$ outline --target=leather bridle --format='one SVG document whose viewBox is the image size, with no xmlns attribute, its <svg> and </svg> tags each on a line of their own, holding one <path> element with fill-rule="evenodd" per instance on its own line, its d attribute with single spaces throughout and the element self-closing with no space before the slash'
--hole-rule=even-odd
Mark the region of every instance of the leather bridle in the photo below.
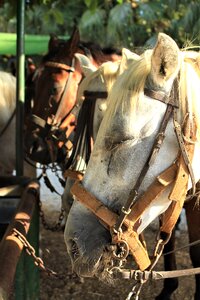
<svg viewBox="0 0 200 300">
<path fill-rule="evenodd" d="M 69 151 L 67 142 L 70 135 L 75 127 L 75 121 L 78 113 L 79 107 L 76 102 L 72 108 L 68 109 L 64 116 L 62 116 L 63 107 L 66 107 L 66 96 L 72 79 L 72 75 L 75 70 L 74 67 L 75 59 L 73 59 L 71 66 L 63 63 L 59 63 L 52 61 L 47 61 L 44 65 L 44 67 L 57 68 L 65 71 L 70 74 L 66 80 L 64 88 L 58 103 L 57 112 L 53 115 L 49 116 L 45 119 L 35 114 L 32 114 L 28 121 L 32 123 L 35 129 L 39 128 L 40 130 L 37 137 L 41 137 L 48 142 L 49 150 L 51 157 L 52 162 L 56 162 L 56 158 L 54 154 L 57 150 L 55 149 L 54 144 L 55 143 L 57 147 L 61 149 L 63 147 Z M 72 144 L 69 142 L 70 148 L 71 149 Z"/>
<path fill-rule="evenodd" d="M 73 71 L 74 73 L 74 59 L 72 62 L 72 66 L 69 66 L 65 64 L 51 61 L 47 61 L 44 66 L 47 67 L 59 68 L 58 69 L 64 70 L 69 73 L 69 75 L 66 81 L 61 97 L 58 102 L 59 103 L 56 114 L 48 118 L 48 120 L 46 120 L 34 114 L 32 114 L 31 120 L 33 121 L 32 122 L 39 126 L 43 128 L 47 125 L 49 126 L 49 125 L 53 126 L 58 127 L 63 123 L 65 119 L 68 115 L 70 112 L 69 110 L 64 118 L 62 118 L 62 121 L 57 122 L 57 118 L 60 113 L 60 106 L 63 105 L 64 100 L 71 82 L 72 76 Z"/>
<path fill-rule="evenodd" d="M 113 255 L 121 260 L 125 260 L 130 250 L 140 270 L 152 269 L 155 264 L 162 253 L 164 246 L 169 240 L 172 230 L 180 214 L 185 198 L 187 191 L 187 184 L 190 175 L 194 188 L 195 184 L 194 177 L 191 165 L 194 149 L 194 143 L 184 145 L 183 134 L 181 127 L 178 123 L 176 116 L 179 107 L 178 100 L 178 95 L 177 78 L 169 96 L 161 92 L 145 89 L 144 94 L 156 100 L 166 103 L 167 107 L 160 128 L 149 156 L 134 186 L 131 190 L 126 204 L 123 206 L 119 215 L 113 212 L 106 206 L 84 188 L 80 181 L 77 181 L 71 189 L 73 195 L 92 212 L 96 215 L 106 228 L 110 230 L 113 244 L 117 246 L 118 250 L 118 254 Z M 165 234 L 165 239 L 160 239 L 155 248 L 156 249 L 153 261 L 149 258 L 145 245 L 141 242 L 137 233 L 138 224 L 143 212 L 154 199 L 158 196 L 173 182 L 172 190 L 168 198 L 174 200 L 166 212 L 161 228 L 161 232 Z M 173 115 L 174 126 L 180 150 L 179 156 L 173 164 L 159 175 L 145 193 L 138 199 L 139 189 L 147 172 L 154 161 L 164 140 L 166 127 L 169 121 Z M 190 138 L 195 140 L 196 134 L 196 129 L 192 132 L 187 128 L 195 127 L 186 125 L 184 134 L 188 134 Z M 193 187 L 193 193 L 195 192 Z"/>
</svg>

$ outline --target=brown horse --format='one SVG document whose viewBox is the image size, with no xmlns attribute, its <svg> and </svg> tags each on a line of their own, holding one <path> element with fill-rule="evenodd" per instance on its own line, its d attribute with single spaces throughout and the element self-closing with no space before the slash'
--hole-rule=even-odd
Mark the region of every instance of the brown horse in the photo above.
<svg viewBox="0 0 200 300">
<path fill-rule="evenodd" d="M 83 78 L 83 74 L 78 61 L 75 57 L 75 53 L 81 53 L 87 55 L 96 68 L 109 58 L 104 54 L 99 46 L 93 43 L 85 43 L 80 41 L 79 31 L 75 28 L 70 39 L 66 41 L 53 36 L 49 39 L 48 53 L 43 57 L 41 65 L 33 78 L 33 86 L 27 88 L 27 100 L 30 104 L 31 117 L 26 118 L 25 152 L 30 159 L 45 165 L 56 162 L 61 164 L 65 161 L 68 152 L 71 148 L 71 143 L 67 142 L 69 137 L 75 128 L 76 122 L 76 117 L 78 109 L 76 105 L 77 92 L 79 84 Z M 30 103 L 33 98 L 33 104 Z"/>
</svg>

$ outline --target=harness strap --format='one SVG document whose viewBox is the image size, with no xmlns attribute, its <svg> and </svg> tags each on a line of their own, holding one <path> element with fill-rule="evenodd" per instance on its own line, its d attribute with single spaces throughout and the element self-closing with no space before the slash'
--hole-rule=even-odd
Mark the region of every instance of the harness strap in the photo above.
<svg viewBox="0 0 200 300">
<path fill-rule="evenodd" d="M 141 197 L 139 201 L 138 201 L 134 204 L 130 213 L 125 221 L 125 222 L 128 221 L 132 223 L 132 227 L 133 225 L 136 232 L 140 224 L 140 219 L 143 213 L 148 207 L 151 203 L 153 201 L 162 194 L 167 187 L 175 180 L 177 172 L 178 167 L 178 163 L 174 163 L 157 177 L 147 190 Z"/>
<path fill-rule="evenodd" d="M 177 168 L 178 168 L 177 164 L 173 164 L 156 178 L 154 182 L 141 198 L 141 199 L 134 204 L 134 208 L 124 221 L 125 228 L 127 229 L 123 232 L 119 236 L 115 234 L 113 237 L 113 242 L 124 241 L 127 243 L 134 258 L 136 262 L 141 270 L 145 270 L 151 263 L 146 250 L 143 245 L 139 240 L 137 232 L 138 222 L 145 208 L 157 197 L 162 193 L 169 184 L 173 182 L 176 176 Z M 110 229 L 112 235 L 113 228 L 119 216 L 113 212 L 94 196 L 89 192 L 85 189 L 81 183 L 77 181 L 71 188 L 71 192 L 76 198 L 79 201 L 83 204 L 101 220 L 106 228 Z"/>
<path fill-rule="evenodd" d="M 34 114 L 33 113 L 30 117 L 32 122 L 37 125 L 41 127 L 41 128 L 45 128 L 46 124 L 46 121 L 38 116 Z"/>
<path fill-rule="evenodd" d="M 171 94 L 169 98 L 164 92 L 158 91 L 156 91 L 145 88 L 144 90 L 144 94 L 149 97 L 162 102 L 166 104 L 169 104 L 173 106 L 173 107 L 177 107 L 178 109 L 178 104 L 176 100 L 176 98 L 174 98 Z"/>
<path fill-rule="evenodd" d="M 69 87 L 71 83 L 72 77 L 73 72 L 70 72 L 69 75 L 68 80 L 66 82 L 62 96 L 60 101 L 59 106 L 56 113 L 54 118 L 52 126 L 53 125 L 58 123 L 62 120 L 59 120 L 60 116 L 61 114 L 62 116 L 62 111 L 65 111 L 66 104 L 64 100 L 65 100 L 66 95 L 68 91 L 68 87 Z M 72 67 L 71 67 L 74 71 L 74 67 L 75 61 L 73 58 L 72 63 Z M 70 112 L 71 110 L 67 112 L 66 117 Z M 64 119 L 63 117 L 62 119 Z"/>
<path fill-rule="evenodd" d="M 174 110 L 174 116 L 173 121 L 174 119 L 174 125 L 175 131 L 180 148 L 183 158 L 188 170 L 192 183 L 192 190 L 193 188 L 192 194 L 194 195 L 196 190 L 196 186 L 195 179 L 193 171 L 191 164 L 192 159 L 193 155 L 188 155 L 188 150 L 189 152 L 191 148 L 194 151 L 193 147 L 191 147 L 188 143 L 188 146 L 186 146 L 183 138 L 181 127 L 177 120 L 177 112 L 178 111 Z M 193 128 L 194 125 L 190 124 L 189 121 L 189 116 L 187 115 L 185 126 L 183 130 L 184 130 L 184 134 L 186 138 L 186 140 L 191 141 L 192 141 L 193 146 L 195 146 L 194 145 L 196 138 L 196 128 L 197 127 Z M 195 124 L 195 122 L 192 123 Z M 186 144 L 187 145 L 187 141 Z"/>
<path fill-rule="evenodd" d="M 83 204 L 100 219 L 103 223 L 105 227 L 112 228 L 116 222 L 118 217 L 118 215 L 117 214 L 113 212 L 100 201 L 85 189 L 80 182 L 77 181 L 72 187 L 71 189 L 71 193 Z M 140 266 L 141 270 L 145 270 L 151 263 L 146 250 L 143 246 L 139 239 L 138 235 L 132 230 L 127 230 L 127 231 L 120 233 L 122 234 L 121 238 L 128 243 L 131 252 L 135 259 L 137 264 Z"/>
<path fill-rule="evenodd" d="M 64 70 L 68 72 L 74 72 L 75 70 L 73 66 L 70 66 L 63 63 L 59 63 L 51 61 L 49 61 L 44 64 L 44 65 L 48 67 L 53 67 L 58 68 Z"/>
<path fill-rule="evenodd" d="M 70 178 L 76 180 L 82 180 L 84 175 L 82 172 L 78 171 L 76 171 L 68 169 L 69 170 L 65 170 L 62 175 L 64 175 L 62 176 L 66 179 L 65 180 L 68 178 Z"/>
<path fill-rule="evenodd" d="M 125 206 L 123 206 L 119 217 L 114 227 L 116 233 L 119 231 L 124 221 L 127 216 L 131 211 L 132 206 L 136 200 L 138 196 L 138 192 L 141 185 L 145 177 L 145 176 L 154 160 L 155 160 L 155 155 L 159 153 L 158 152 L 164 140 L 165 134 L 164 135 L 169 120 L 171 116 L 173 109 L 172 105 L 168 105 L 165 114 L 155 141 L 152 148 L 149 156 L 142 170 L 141 171 L 139 176 L 134 186 L 131 190 Z"/>
<path fill-rule="evenodd" d="M 194 186 L 195 181 L 191 165 L 192 160 L 194 152 L 195 144 L 193 143 L 188 143 L 184 146 L 181 142 L 181 149 L 180 154 L 179 165 L 176 179 L 172 190 L 168 198 L 173 201 L 172 202 L 168 209 L 165 212 L 162 217 L 162 222 L 161 231 L 170 234 L 176 223 L 183 207 L 187 192 L 188 188 L 188 183 L 189 177 L 192 173 L 192 181 Z M 188 121 L 184 129 L 184 130 L 189 137 L 193 139 L 196 137 L 196 127 L 194 128 L 190 127 Z M 178 132 L 180 134 L 179 138 L 179 142 L 182 141 L 182 135 Z M 192 130 L 193 129 L 192 133 L 188 128 Z M 182 151 L 184 148 L 184 152 Z M 188 169 L 188 165 L 190 166 Z"/>
<path fill-rule="evenodd" d="M 150 93 L 148 94 L 152 97 L 156 97 L 154 99 L 159 101 L 164 100 L 166 100 L 162 102 L 167 103 L 167 106 L 166 111 L 160 126 L 159 131 L 156 138 L 152 148 L 150 152 L 150 154 L 144 166 L 141 171 L 137 180 L 132 190 L 130 191 L 128 199 L 124 207 L 122 207 L 121 213 L 114 228 L 116 233 L 120 230 L 122 225 L 124 221 L 127 216 L 131 211 L 133 203 L 135 202 L 138 196 L 139 189 L 151 165 L 155 160 L 155 156 L 157 155 L 164 140 L 165 134 L 164 134 L 168 123 L 172 113 L 174 109 L 174 107 L 178 107 L 177 87 L 178 81 L 177 83 L 177 79 L 175 79 L 174 82 L 172 89 L 169 96 L 164 94 L 164 93 L 147 89 L 145 89 L 144 93 Z M 173 101 L 173 105 L 168 103 L 172 103 Z"/>
</svg>

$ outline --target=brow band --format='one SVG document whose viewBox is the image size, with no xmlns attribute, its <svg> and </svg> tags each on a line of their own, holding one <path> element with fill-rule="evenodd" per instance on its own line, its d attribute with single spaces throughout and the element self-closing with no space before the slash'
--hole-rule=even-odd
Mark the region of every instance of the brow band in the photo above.
<svg viewBox="0 0 200 300">
<path fill-rule="evenodd" d="M 61 69 L 62 69 L 68 72 L 74 72 L 75 70 L 74 68 L 62 63 L 60 63 L 49 61 L 50 62 L 46 62 L 45 65 L 45 66 L 58 68 Z"/>
</svg>

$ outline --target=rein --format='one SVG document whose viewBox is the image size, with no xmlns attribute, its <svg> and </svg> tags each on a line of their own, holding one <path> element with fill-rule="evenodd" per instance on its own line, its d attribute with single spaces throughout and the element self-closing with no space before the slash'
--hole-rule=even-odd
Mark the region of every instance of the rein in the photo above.
<svg viewBox="0 0 200 300">
<path fill-rule="evenodd" d="M 176 131 L 178 138 L 178 142 L 180 146 L 180 157 L 167 169 L 159 175 L 145 193 L 141 197 L 139 202 L 138 197 L 138 191 L 145 176 L 156 157 L 164 140 L 166 127 L 174 111 L 178 108 L 177 81 L 176 79 L 169 97 L 161 92 L 149 90 L 145 89 L 144 93 L 148 96 L 156 100 L 161 101 L 167 104 L 167 108 L 160 126 L 160 128 L 149 156 L 139 176 L 133 189 L 131 189 L 127 202 L 122 208 L 120 215 L 114 213 L 100 201 L 87 191 L 79 181 L 75 183 L 71 190 L 72 194 L 101 220 L 106 228 L 110 230 L 113 242 L 121 252 L 118 256 L 119 260 L 124 260 L 130 251 L 141 271 L 148 269 L 152 270 L 162 253 L 164 246 L 169 240 L 172 230 L 177 220 L 183 205 L 187 190 L 187 186 L 189 174 L 193 182 L 193 174 L 191 165 L 194 149 L 194 143 L 190 144 L 186 146 L 182 145 L 182 131 Z M 164 239 L 160 239 L 155 247 L 154 260 L 150 260 L 146 249 L 144 245 L 139 239 L 137 231 L 142 214 L 149 204 L 165 190 L 173 182 L 173 186 L 169 198 L 172 202 L 164 215 L 162 222 L 161 231 L 167 237 Z M 186 136 L 194 138 L 197 132 L 189 132 L 187 125 L 185 131 Z M 174 112 L 174 122 L 178 122 L 175 118 L 176 114 Z M 115 257 L 117 256 L 115 251 Z"/>
</svg>

